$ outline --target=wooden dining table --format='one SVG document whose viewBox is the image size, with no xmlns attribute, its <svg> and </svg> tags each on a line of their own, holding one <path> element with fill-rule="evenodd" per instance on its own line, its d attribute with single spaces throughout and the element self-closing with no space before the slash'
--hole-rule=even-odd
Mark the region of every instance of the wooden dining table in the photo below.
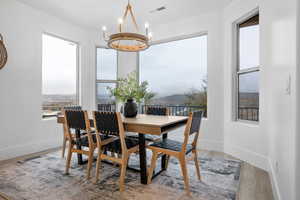
<svg viewBox="0 0 300 200">
<path fill-rule="evenodd" d="M 122 118 L 125 130 L 125 131 L 130 132 L 138 133 L 139 145 L 140 172 L 141 182 L 143 184 L 147 184 L 147 160 L 146 141 L 145 134 L 160 136 L 165 140 L 168 136 L 169 132 L 183 126 L 187 123 L 188 117 L 182 116 L 162 116 L 150 115 L 140 114 L 133 118 Z M 162 171 L 166 170 L 166 156 L 162 156 L 161 169 L 159 172 L 155 173 L 154 177 L 161 173 Z M 64 116 L 60 114 L 57 118 L 57 121 L 60 125 L 64 123 Z M 82 159 L 81 154 L 78 158 L 79 165 L 82 164 Z M 93 127 L 93 121 L 94 120 L 90 119 L 91 126 Z M 80 146 L 76 148 L 81 148 Z"/>
</svg>

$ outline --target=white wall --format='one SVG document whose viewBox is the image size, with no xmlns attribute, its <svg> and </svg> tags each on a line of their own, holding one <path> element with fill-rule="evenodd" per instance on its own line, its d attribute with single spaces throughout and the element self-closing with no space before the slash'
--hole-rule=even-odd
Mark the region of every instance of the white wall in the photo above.
<svg viewBox="0 0 300 200">
<path fill-rule="evenodd" d="M 266 122 L 266 126 L 263 131 L 269 133 L 269 155 L 271 172 L 275 185 L 277 181 L 279 197 L 284 200 L 294 199 L 294 183 L 295 175 L 294 171 L 295 161 L 295 154 L 296 102 L 296 16 L 296 4 L 297 0 L 288 0 L 284 1 L 278 0 L 261 1 L 261 5 L 263 13 L 262 23 L 264 28 L 262 31 L 263 60 L 262 65 L 266 68 L 263 72 L 265 93 L 266 101 L 263 105 L 266 109 L 266 113 L 263 117 Z M 289 76 L 291 77 L 291 94 L 287 95 L 285 90 Z"/>
<path fill-rule="evenodd" d="M 224 134 L 225 152 L 232 154 L 247 161 L 260 167 L 266 169 L 267 153 L 267 134 L 261 134 L 261 125 L 263 122 L 260 115 L 261 120 L 260 124 L 249 123 L 237 122 L 233 121 L 233 102 L 235 95 L 233 89 L 233 74 L 235 69 L 233 57 L 234 57 L 233 52 L 233 22 L 237 20 L 244 15 L 254 9 L 258 5 L 256 1 L 245 1 L 241 2 L 233 3 L 224 10 L 224 57 L 224 129 Z M 260 105 L 261 103 L 261 97 L 260 99 Z"/>
<path fill-rule="evenodd" d="M 201 33 L 208 33 L 208 105 L 208 119 L 204 120 L 201 126 L 201 137 L 199 140 L 199 148 L 219 151 L 223 151 L 223 79 L 222 74 L 223 72 L 221 54 L 222 44 L 221 21 L 221 17 L 220 13 L 211 13 L 187 19 L 181 19 L 172 23 L 159 25 L 152 27 L 154 35 L 154 42 L 156 41 L 167 40 L 171 38 L 179 38 L 182 36 L 186 36 Z M 182 77 L 179 73 L 177 78 L 181 79 Z"/>
<path fill-rule="evenodd" d="M 138 74 L 138 53 L 132 52 L 118 52 L 118 77 L 121 78 L 126 78 L 128 74 L 134 71 L 136 71 Z"/>
<path fill-rule="evenodd" d="M 297 16 L 297 56 L 297 66 L 296 71 L 297 69 L 296 77 L 297 81 L 296 85 L 297 93 L 297 125 L 295 141 L 296 141 L 296 161 L 295 176 L 296 174 L 295 181 L 295 186 L 294 188 L 296 192 L 296 198 L 294 199 L 300 199 L 300 189 L 299 191 L 300 185 L 300 139 L 300 133 L 299 135 L 300 129 L 300 102 L 300 67 L 299 69 L 300 63 L 300 3 L 298 0 L 297 11 L 298 9 Z"/>
<path fill-rule="evenodd" d="M 260 122 L 256 125 L 232 121 L 232 105 L 233 91 L 231 90 L 224 92 L 224 130 L 225 152 L 229 153 L 264 169 L 269 170 L 272 178 L 275 194 L 275 196 L 285 200 L 292 200 L 294 193 L 294 166 L 295 144 L 294 144 L 296 121 L 296 94 L 295 90 L 296 50 L 296 0 L 259 0 L 247 1 L 235 0 L 224 11 L 224 87 L 227 89 L 232 88 L 233 58 L 233 42 L 232 23 L 255 8 L 259 6 L 260 16 L 260 33 L 261 37 L 260 58 L 261 67 L 260 76 Z M 287 96 L 286 91 L 287 81 L 291 76 L 291 94 Z"/>
<path fill-rule="evenodd" d="M 80 46 L 80 71 L 81 75 L 80 88 L 82 97 L 81 102 L 84 108 L 90 108 L 90 101 L 89 97 L 91 92 L 89 88 L 90 75 L 89 68 L 94 65 L 93 61 L 90 57 L 93 53 L 94 46 L 89 40 L 89 33 L 80 28 L 45 14 L 28 6 L 12 0 L 0 0 L 0 31 L 3 36 L 8 52 L 8 63 L 0 72 L 0 89 L 1 93 L 0 102 L 0 129 L 1 134 L 0 147 L 0 160 L 6 159 L 43 150 L 61 145 L 62 137 L 62 127 L 57 124 L 55 119 L 51 120 L 42 120 L 41 116 L 42 88 L 42 33 L 45 32 L 49 33 L 78 42 Z"/>
</svg>

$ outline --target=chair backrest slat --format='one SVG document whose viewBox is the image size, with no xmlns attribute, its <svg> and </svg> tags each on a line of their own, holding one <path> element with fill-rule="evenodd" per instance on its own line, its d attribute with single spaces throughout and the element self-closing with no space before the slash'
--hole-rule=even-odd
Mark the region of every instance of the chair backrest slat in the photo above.
<svg viewBox="0 0 300 200">
<path fill-rule="evenodd" d="M 97 143 L 98 147 L 100 148 L 101 139 L 100 134 L 103 134 L 115 136 L 120 140 L 116 140 L 108 145 L 107 148 L 111 148 L 118 151 L 119 146 L 118 145 L 118 141 L 120 142 L 121 146 L 121 151 L 126 153 L 127 149 L 127 148 L 125 140 L 125 133 L 123 124 L 121 116 L 119 112 L 103 112 L 95 111 L 93 112 L 94 118 L 94 124 L 96 129 L 97 135 L 96 133 Z"/>
<path fill-rule="evenodd" d="M 193 112 L 192 120 L 189 134 L 192 135 L 190 134 L 198 133 L 200 129 L 201 121 L 202 121 L 203 111 L 195 111 L 197 112 Z"/>
<path fill-rule="evenodd" d="M 98 104 L 98 111 L 107 112 L 115 112 L 116 110 L 116 105 L 114 104 Z"/>
<path fill-rule="evenodd" d="M 146 108 L 146 114 L 151 115 L 158 115 L 163 116 L 168 115 L 168 109 L 165 107 L 152 107 L 150 106 Z"/>
<path fill-rule="evenodd" d="M 75 105 L 73 106 L 68 106 L 64 107 L 64 110 L 74 110 L 78 111 L 82 110 L 82 107 L 80 106 Z"/>
<path fill-rule="evenodd" d="M 99 112 L 94 112 L 94 118 L 96 125 L 97 132 L 108 135 L 112 135 L 119 136 L 119 130 L 117 114 L 114 112 L 101 112 L 97 111 Z"/>
<path fill-rule="evenodd" d="M 80 110 L 65 110 L 66 120 L 67 123 L 69 128 L 79 130 L 86 130 L 85 116 L 84 111 Z"/>
<path fill-rule="evenodd" d="M 184 142 L 182 146 L 182 152 L 184 153 L 186 152 L 186 148 L 189 140 L 189 137 L 194 134 L 195 134 L 194 139 L 192 143 L 193 148 L 196 148 L 199 135 L 200 127 L 202 119 L 203 113 L 203 111 L 198 111 L 190 113 L 188 122 L 187 123 L 187 124 L 184 135 Z"/>
</svg>

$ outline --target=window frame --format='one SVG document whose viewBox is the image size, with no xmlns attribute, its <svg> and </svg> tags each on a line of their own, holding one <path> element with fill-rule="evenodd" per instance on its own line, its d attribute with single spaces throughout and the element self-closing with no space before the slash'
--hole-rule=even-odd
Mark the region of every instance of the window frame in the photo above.
<svg viewBox="0 0 300 200">
<path fill-rule="evenodd" d="M 255 124 L 259 124 L 260 120 L 259 114 L 260 115 L 259 109 L 260 111 L 260 107 L 258 107 L 258 121 L 241 119 L 239 117 L 239 79 L 240 75 L 248 74 L 251 73 L 256 72 L 260 72 L 261 64 L 260 66 L 260 62 L 258 66 L 244 69 L 240 69 L 240 33 L 239 29 L 240 29 L 239 25 L 243 23 L 253 17 L 260 14 L 259 12 L 259 8 L 255 8 L 255 9 L 246 15 L 235 22 L 233 24 L 233 30 L 234 36 L 233 45 L 235 48 L 233 57 L 234 61 L 234 65 L 233 80 L 234 80 L 233 87 L 234 91 L 233 108 L 233 121 L 246 123 Z M 259 91 L 260 91 L 260 87 L 259 86 Z M 260 92 L 259 93 L 260 96 Z"/>
<path fill-rule="evenodd" d="M 117 79 L 118 79 L 119 66 L 119 62 L 118 57 L 119 57 L 119 53 L 117 50 L 116 54 L 117 64 L 116 69 L 117 67 L 116 74 L 116 80 L 112 80 L 100 79 L 97 78 L 97 71 L 98 73 L 97 66 L 98 62 L 97 55 L 97 49 L 110 49 L 110 48 L 103 46 L 96 46 L 95 49 L 95 106 L 96 110 L 98 109 L 97 98 L 97 84 L 100 83 L 112 83 L 116 84 L 116 87 L 118 87 L 118 83 Z"/>
<path fill-rule="evenodd" d="M 152 42 L 151 43 L 150 49 L 151 47 L 151 46 L 163 44 L 167 43 L 174 42 L 182 40 L 205 36 L 207 37 L 207 88 L 209 88 L 209 70 L 208 72 L 209 64 L 209 42 L 208 37 L 209 39 L 209 35 L 208 31 L 201 31 L 203 32 L 199 32 L 191 34 L 172 37 L 165 39 L 159 40 Z M 137 74 L 139 83 L 141 83 L 141 75 L 140 77 L 141 71 L 141 63 L 140 52 L 138 52 L 137 59 Z M 207 109 L 206 107 L 207 116 L 203 119 L 207 120 L 209 115 L 208 113 L 209 107 L 209 101 L 208 103 L 209 97 L 209 89 L 207 89 Z"/>
<path fill-rule="evenodd" d="M 80 43 L 76 41 L 51 33 L 47 32 L 42 32 L 42 40 L 43 40 L 43 36 L 45 35 L 56 38 L 62 40 L 66 41 L 67 42 L 74 43 L 76 46 L 76 96 L 75 94 L 76 98 L 75 101 L 77 105 L 81 106 L 80 93 Z M 44 116 L 43 111 L 43 101 L 42 103 L 42 119 L 45 120 L 49 119 L 50 118 L 57 117 L 55 116 Z M 42 42 L 42 51 L 43 49 L 43 41 Z M 43 58 L 42 59 L 41 57 L 41 59 L 43 63 Z M 42 57 L 43 57 L 43 52 L 42 53 Z M 42 81 L 43 83 L 43 80 Z M 42 94 L 43 96 L 43 93 Z"/>
</svg>

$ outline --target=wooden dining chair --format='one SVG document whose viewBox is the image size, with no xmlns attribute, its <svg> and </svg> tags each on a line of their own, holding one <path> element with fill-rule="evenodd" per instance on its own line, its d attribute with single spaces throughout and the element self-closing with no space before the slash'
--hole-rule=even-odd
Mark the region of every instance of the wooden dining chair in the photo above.
<svg viewBox="0 0 300 200">
<path fill-rule="evenodd" d="M 203 113 L 202 111 L 198 111 L 189 114 L 189 118 L 184 132 L 184 139 L 183 143 L 169 139 L 165 139 L 161 141 L 150 144 L 148 148 L 152 150 L 152 158 L 151 165 L 149 170 L 148 179 L 148 184 L 150 184 L 152 179 L 153 172 L 156 166 L 156 162 L 159 155 L 161 154 L 175 157 L 179 160 L 182 172 L 184 178 L 185 186 L 187 193 L 189 193 L 189 181 L 188 176 L 186 159 L 186 155 L 192 152 L 194 157 L 194 159 L 197 175 L 199 180 L 201 180 L 200 169 L 198 161 L 197 152 L 196 148 L 199 135 L 200 126 L 202 118 Z M 193 143 L 188 145 L 189 137 L 194 136 Z"/>
<path fill-rule="evenodd" d="M 65 151 L 68 140 L 69 142 L 68 138 L 68 134 L 67 133 L 65 123 L 63 126 L 63 138 L 62 153 L 62 157 L 63 159 L 65 155 Z M 82 107 L 80 106 L 68 106 L 64 107 L 64 110 L 82 110 Z M 74 134 L 73 136 L 75 137 Z"/>
<path fill-rule="evenodd" d="M 96 137 L 95 135 L 91 133 L 90 122 L 89 120 L 87 111 L 77 110 L 65 110 L 63 111 L 64 115 L 65 125 L 67 135 L 70 142 L 68 150 L 66 169 L 65 171 L 67 175 L 69 173 L 70 163 L 71 163 L 72 153 L 82 154 L 88 156 L 87 177 L 88 179 L 90 176 L 90 172 L 93 160 L 93 154 L 97 144 L 96 143 Z M 83 131 L 87 134 L 83 135 L 80 135 L 80 139 L 73 136 L 75 131 Z M 74 146 L 78 146 L 85 147 L 84 149 L 79 149 Z"/>
<path fill-rule="evenodd" d="M 119 187 L 120 187 L 120 191 L 124 191 L 124 183 L 127 166 L 130 155 L 139 151 L 139 144 L 138 140 L 134 140 L 126 138 L 123 124 L 121 116 L 119 112 L 102 112 L 96 111 L 93 113 L 94 117 L 94 121 L 97 134 L 96 133 L 98 152 L 96 167 L 96 183 L 99 179 L 100 171 L 101 160 L 108 160 L 114 163 L 118 163 L 120 165 L 121 169 Z M 107 144 L 103 144 L 103 141 L 99 134 L 104 134 L 108 136 L 114 136 L 118 138 L 112 142 Z M 108 151 L 116 153 L 121 156 L 117 156 L 102 153 L 104 149 Z"/>
</svg>

